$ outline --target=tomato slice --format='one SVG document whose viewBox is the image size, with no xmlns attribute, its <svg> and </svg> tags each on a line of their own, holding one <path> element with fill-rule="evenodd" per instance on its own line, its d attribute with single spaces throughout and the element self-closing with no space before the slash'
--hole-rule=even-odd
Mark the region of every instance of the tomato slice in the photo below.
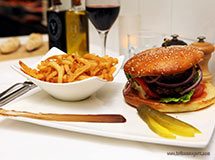
<svg viewBox="0 0 215 160">
<path fill-rule="evenodd" d="M 156 98 L 160 97 L 156 94 L 157 93 L 152 92 L 148 86 L 145 82 L 145 81 L 138 77 L 134 78 L 134 80 L 139 84 L 149 97 Z"/>
<path fill-rule="evenodd" d="M 198 98 L 199 97 L 204 93 L 205 85 L 204 83 L 200 83 L 195 89 L 194 94 L 193 93 L 192 98 Z"/>
</svg>

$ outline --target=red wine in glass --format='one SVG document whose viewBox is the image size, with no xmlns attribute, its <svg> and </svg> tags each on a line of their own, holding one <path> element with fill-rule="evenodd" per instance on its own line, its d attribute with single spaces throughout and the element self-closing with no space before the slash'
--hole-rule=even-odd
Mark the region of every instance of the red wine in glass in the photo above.
<svg viewBox="0 0 215 160">
<path fill-rule="evenodd" d="M 88 14 L 88 16 L 90 20 L 97 30 L 101 38 L 102 44 L 103 42 L 102 49 L 102 54 L 103 56 L 106 55 L 106 41 L 107 35 L 111 27 L 117 18 L 120 10 L 120 0 L 86 0 L 85 6 L 86 4 L 86 10 Z"/>
<path fill-rule="evenodd" d="M 120 8 L 120 6 L 112 5 L 89 5 L 91 6 L 86 6 L 86 9 L 88 13 L 88 16 L 91 21 L 97 30 L 104 31 L 109 30 L 115 21 L 118 16 Z"/>
</svg>

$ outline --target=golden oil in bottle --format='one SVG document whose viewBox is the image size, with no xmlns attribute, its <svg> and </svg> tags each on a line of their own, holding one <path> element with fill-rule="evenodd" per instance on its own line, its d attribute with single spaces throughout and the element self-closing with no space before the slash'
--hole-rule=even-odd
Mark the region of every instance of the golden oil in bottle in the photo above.
<svg viewBox="0 0 215 160">
<path fill-rule="evenodd" d="M 81 5 L 81 4 L 80 0 L 72 0 L 72 8 L 66 11 L 66 33 L 67 49 L 67 53 L 71 54 L 72 53 L 78 54 L 81 56 L 84 54 L 89 52 L 89 41 L 88 24 L 88 20 L 86 12 Z"/>
</svg>

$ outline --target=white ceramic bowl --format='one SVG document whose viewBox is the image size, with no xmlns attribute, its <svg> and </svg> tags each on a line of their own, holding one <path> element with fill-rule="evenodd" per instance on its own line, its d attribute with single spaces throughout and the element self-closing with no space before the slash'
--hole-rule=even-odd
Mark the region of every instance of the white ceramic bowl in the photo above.
<svg viewBox="0 0 215 160">
<path fill-rule="evenodd" d="M 12 68 L 25 77 L 34 83 L 49 94 L 54 97 L 61 100 L 66 101 L 77 101 L 85 99 L 94 93 L 107 83 L 112 83 L 98 77 L 93 77 L 83 80 L 74 82 L 66 83 L 52 83 L 39 80 L 28 75 L 21 71 L 19 66 L 18 65 L 13 65 Z M 65 54 L 67 54 L 62 51 L 54 47 L 48 51 L 46 55 L 44 55 L 40 61 L 34 65 L 28 65 L 33 68 L 36 68 L 37 64 L 51 56 L 56 55 Z M 125 56 L 119 56 L 118 59 L 118 63 L 116 66 L 116 70 L 114 73 L 114 77 L 116 76 L 120 69 L 123 63 L 124 57 Z"/>
</svg>

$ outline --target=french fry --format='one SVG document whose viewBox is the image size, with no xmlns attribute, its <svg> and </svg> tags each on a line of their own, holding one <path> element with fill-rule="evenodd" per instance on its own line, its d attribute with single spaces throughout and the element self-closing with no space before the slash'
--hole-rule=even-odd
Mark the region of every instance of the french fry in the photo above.
<svg viewBox="0 0 215 160">
<path fill-rule="evenodd" d="M 62 70 L 62 67 L 55 62 L 53 61 L 51 62 L 49 62 L 49 66 L 53 67 L 57 72 L 58 74 L 58 78 L 57 82 L 60 83 L 62 83 L 63 79 L 63 74 L 64 70 Z"/>
<path fill-rule="evenodd" d="M 41 62 L 37 67 L 37 69 L 32 69 L 20 61 L 19 63 L 21 67 L 21 71 L 22 70 L 27 74 L 35 78 L 45 81 L 55 83 L 66 83 L 70 82 L 83 80 L 94 76 L 97 76 L 104 79 L 108 81 L 112 81 L 113 79 L 113 74 L 116 69 L 115 66 L 118 62 L 117 58 L 113 58 L 108 56 L 101 57 L 88 53 L 90 54 L 85 54 L 83 57 L 73 54 L 58 55 L 52 56 Z"/>
<path fill-rule="evenodd" d="M 59 73 L 57 71 L 53 71 L 53 72 L 49 74 L 46 78 L 46 81 L 50 81 L 50 79 L 52 79 Z"/>
<path fill-rule="evenodd" d="M 38 71 L 34 69 L 32 69 L 25 64 L 21 61 L 19 61 L 19 65 L 21 66 L 23 71 L 27 74 L 33 77 L 38 79 L 42 79 L 43 77 L 43 75 L 38 73 Z"/>
<path fill-rule="evenodd" d="M 69 77 L 69 81 L 72 82 L 73 81 L 79 76 L 83 73 L 90 68 L 90 65 L 86 65 L 82 67 L 77 69 L 71 77 L 70 79 Z"/>
</svg>

